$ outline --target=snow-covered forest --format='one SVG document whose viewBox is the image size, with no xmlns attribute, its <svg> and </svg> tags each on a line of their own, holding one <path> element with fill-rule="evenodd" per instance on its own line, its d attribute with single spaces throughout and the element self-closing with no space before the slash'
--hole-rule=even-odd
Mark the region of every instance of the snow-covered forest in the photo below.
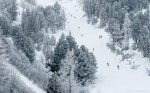
<svg viewBox="0 0 150 93">
<path fill-rule="evenodd" d="M 0 0 L 0 93 L 150 93 L 150 21 L 150 0 Z"/>
</svg>

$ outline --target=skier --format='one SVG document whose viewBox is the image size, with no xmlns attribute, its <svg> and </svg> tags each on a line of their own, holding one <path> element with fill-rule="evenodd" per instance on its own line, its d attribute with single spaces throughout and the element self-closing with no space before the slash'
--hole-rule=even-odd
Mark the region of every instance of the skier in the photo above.
<svg viewBox="0 0 150 93">
<path fill-rule="evenodd" d="M 99 35 L 99 38 L 102 38 L 102 35 Z"/>
<path fill-rule="evenodd" d="M 94 47 L 93 50 L 94 52 Z"/>
<path fill-rule="evenodd" d="M 119 65 L 117 67 L 119 70 Z"/>
<path fill-rule="evenodd" d="M 83 37 L 83 34 L 81 34 L 81 37 Z"/>
<path fill-rule="evenodd" d="M 109 63 L 107 61 L 107 66 L 109 66 Z"/>
</svg>

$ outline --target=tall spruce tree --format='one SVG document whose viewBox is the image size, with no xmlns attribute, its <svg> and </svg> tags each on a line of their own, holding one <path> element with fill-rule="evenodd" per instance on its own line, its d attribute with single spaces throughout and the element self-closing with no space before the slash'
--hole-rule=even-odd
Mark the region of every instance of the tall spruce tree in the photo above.
<svg viewBox="0 0 150 93">
<path fill-rule="evenodd" d="M 124 21 L 123 28 L 122 28 L 124 35 L 124 47 L 123 45 L 124 49 L 128 49 L 129 47 L 129 37 L 131 33 L 131 22 L 129 18 L 127 12 L 124 19 Z"/>
<path fill-rule="evenodd" d="M 51 71 L 53 72 L 57 71 L 55 72 L 59 71 L 60 67 L 60 63 L 62 59 L 64 59 L 67 52 L 68 46 L 67 42 L 66 41 L 65 35 L 63 34 L 62 33 L 61 37 L 58 42 L 54 51 L 54 56 L 53 60 L 51 64 Z"/>
<path fill-rule="evenodd" d="M 78 84 L 82 86 L 86 86 L 90 84 L 94 83 L 96 70 L 97 69 L 96 64 L 97 66 L 95 57 L 91 52 L 90 54 L 88 50 L 83 44 L 79 49 L 79 53 L 78 53 L 76 66 L 74 72 L 75 78 Z"/>
</svg>

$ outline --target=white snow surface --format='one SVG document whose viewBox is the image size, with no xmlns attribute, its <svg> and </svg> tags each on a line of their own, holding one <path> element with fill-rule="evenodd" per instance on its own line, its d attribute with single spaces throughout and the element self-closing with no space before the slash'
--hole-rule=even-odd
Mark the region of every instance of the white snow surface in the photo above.
<svg viewBox="0 0 150 93">
<path fill-rule="evenodd" d="M 121 56 L 115 54 L 110 51 L 106 46 L 106 44 L 110 42 L 110 37 L 108 33 L 103 30 L 105 29 L 100 29 L 95 26 L 93 26 L 89 24 L 87 24 L 86 17 L 83 17 L 84 13 L 78 2 L 78 0 L 57 0 L 62 6 L 65 10 L 66 16 L 67 16 L 66 29 L 62 31 L 63 30 L 58 31 L 54 35 L 58 42 L 58 40 L 63 32 L 66 35 L 68 35 L 70 31 L 72 35 L 75 39 L 78 45 L 84 45 L 88 48 L 90 52 L 93 52 L 96 57 L 97 61 L 97 65 L 98 67 L 96 75 L 97 77 L 95 84 L 89 88 L 90 92 L 91 93 L 150 93 L 150 78 L 147 74 L 146 70 L 149 66 L 149 60 L 143 57 L 141 53 L 137 51 L 134 51 L 131 46 L 130 49 L 125 53 L 133 53 L 134 57 L 124 61 L 121 60 Z M 40 4 L 44 6 L 46 6 L 49 2 L 53 2 L 56 0 L 37 0 L 37 2 L 44 2 Z M 138 65 L 140 66 L 136 69 L 131 69 L 131 66 L 135 66 L 133 65 Z M 99 35 L 103 35 L 101 39 L 99 39 Z M 110 65 L 108 68 L 107 63 L 107 61 Z M 120 69 L 116 68 L 119 64 Z M 83 37 L 80 35 L 83 34 Z M 128 64 L 131 63 L 131 65 Z M 80 27 L 79 29 L 77 28 Z M 52 35 L 51 33 L 50 36 Z M 132 44 L 131 42 L 130 45 Z M 93 50 L 94 47 L 94 52 Z"/>
</svg>

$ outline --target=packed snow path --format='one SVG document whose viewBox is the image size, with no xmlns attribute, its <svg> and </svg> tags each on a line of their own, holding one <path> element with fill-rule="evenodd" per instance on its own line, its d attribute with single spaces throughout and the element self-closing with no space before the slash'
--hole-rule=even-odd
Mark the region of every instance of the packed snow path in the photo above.
<svg viewBox="0 0 150 93">
<path fill-rule="evenodd" d="M 106 45 L 110 40 L 110 36 L 103 30 L 105 29 L 99 29 L 89 24 L 88 25 L 86 20 L 88 20 L 84 17 L 84 12 L 82 11 L 82 7 L 80 7 L 78 1 L 81 1 L 79 0 L 56 0 L 61 4 L 65 11 L 67 19 L 66 25 L 66 29 L 62 31 L 59 31 L 55 34 L 54 34 L 57 39 L 57 41 L 60 37 L 61 33 L 68 35 L 70 31 L 72 35 L 75 39 L 76 40 L 78 45 L 85 45 L 92 52 L 93 52 L 96 57 L 98 65 L 97 73 L 96 74 L 97 78 L 96 83 L 90 90 L 90 93 L 150 93 L 150 77 L 148 77 L 145 69 L 148 64 L 148 60 L 143 58 L 141 54 L 141 53 L 132 50 L 132 49 L 127 52 L 131 53 L 129 52 L 135 52 L 136 55 L 135 55 L 132 60 L 131 58 L 130 61 L 140 65 L 139 69 L 134 70 L 130 68 L 132 67 L 130 66 L 128 61 L 121 61 L 121 56 L 117 56 L 110 51 L 106 46 Z M 45 0 L 39 3 L 40 4 L 44 6 L 45 6 L 55 1 L 53 0 Z M 102 38 L 99 38 L 100 35 L 102 35 Z M 109 66 L 107 66 L 107 63 L 109 63 Z M 119 64 L 119 70 L 117 67 Z"/>
</svg>

